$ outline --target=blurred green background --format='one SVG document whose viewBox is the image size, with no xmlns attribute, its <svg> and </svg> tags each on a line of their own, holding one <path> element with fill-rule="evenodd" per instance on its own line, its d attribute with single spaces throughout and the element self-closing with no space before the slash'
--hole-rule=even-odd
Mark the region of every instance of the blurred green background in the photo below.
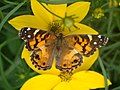
<svg viewBox="0 0 120 90">
<path fill-rule="evenodd" d="M 21 54 L 24 44 L 22 40 L 18 37 L 18 31 L 14 29 L 11 25 L 8 24 L 8 21 L 16 16 L 26 14 L 32 14 L 32 12 L 30 8 L 30 4 L 29 0 L 28 1 L 20 0 L 0 0 L 0 90 L 19 90 L 19 89 L 25 81 L 34 76 L 38 74 L 31 70 L 21 58 Z M 88 14 L 85 18 L 81 23 L 83 23 L 93 28 L 99 32 L 100 34 L 105 35 L 110 38 L 108 44 L 100 49 L 100 57 L 102 61 L 105 68 L 107 77 L 111 80 L 112 84 L 109 88 L 108 90 L 120 90 L 120 1 L 118 0 L 83 0 L 85 1 L 89 1 L 91 2 L 91 6 L 90 10 Z M 75 1 L 81 1 L 79 0 L 41 0 L 41 1 L 49 3 L 69 3 L 69 4 Z M 93 66 L 92 65 L 91 69 L 96 71 L 102 74 L 102 71 L 98 59 Z M 105 90 L 103 89 L 96 89 L 99 90 Z"/>
</svg>

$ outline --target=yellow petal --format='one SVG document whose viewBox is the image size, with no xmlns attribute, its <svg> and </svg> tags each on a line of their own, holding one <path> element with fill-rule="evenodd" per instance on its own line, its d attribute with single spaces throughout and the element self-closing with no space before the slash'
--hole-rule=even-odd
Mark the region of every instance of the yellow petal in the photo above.
<svg viewBox="0 0 120 90">
<path fill-rule="evenodd" d="M 74 79 L 69 82 L 69 83 L 72 88 L 72 90 L 89 90 L 89 87 L 82 85 L 82 82 L 78 81 L 80 80 Z"/>
<path fill-rule="evenodd" d="M 80 22 L 87 14 L 89 10 L 90 6 L 90 2 L 78 2 L 74 3 L 71 5 L 67 7 L 67 16 L 72 16 L 72 15 L 77 18 L 73 19 L 78 22 Z"/>
<path fill-rule="evenodd" d="M 48 27 L 47 23 L 46 23 L 42 20 L 39 21 L 35 16 L 31 15 L 21 15 L 23 16 L 19 16 L 14 18 L 9 21 L 9 22 L 15 29 L 19 30 L 24 27 L 28 27 L 37 28 L 44 30 L 48 30 L 48 29 L 47 25 Z"/>
<path fill-rule="evenodd" d="M 83 57 L 83 61 L 82 65 L 75 70 L 74 71 L 74 72 L 78 72 L 84 70 L 88 70 L 94 63 L 97 59 L 99 54 L 98 48 L 96 52 L 94 52 L 94 54 L 89 57 Z"/>
<path fill-rule="evenodd" d="M 38 73 L 43 74 L 48 73 L 46 74 L 50 74 L 59 75 L 60 73 L 61 72 L 57 69 L 56 69 L 55 65 L 55 61 L 53 64 L 51 69 L 47 70 L 43 71 L 45 70 L 39 70 L 36 68 L 35 67 L 32 63 L 30 59 L 30 52 L 24 47 L 22 54 L 22 56 L 21 57 L 25 59 L 26 62 L 29 66 L 31 68 Z"/>
<path fill-rule="evenodd" d="M 68 82 L 62 82 L 58 84 L 53 90 L 73 90 Z"/>
<path fill-rule="evenodd" d="M 30 79 L 26 82 L 24 84 L 21 88 L 20 90 L 52 90 L 53 87 L 57 85 L 57 84 L 61 82 L 61 80 L 58 76 L 54 75 L 45 74 L 47 75 L 42 74 L 44 75 L 39 75 L 34 77 Z"/>
<path fill-rule="evenodd" d="M 62 82 L 57 85 L 53 90 L 90 90 L 86 87 L 82 87 L 79 83 L 75 84 L 77 83 L 71 83 L 71 81 L 69 82 Z"/>
<path fill-rule="evenodd" d="M 52 14 L 47 11 L 37 0 L 31 0 L 31 7 L 34 14 L 38 19 L 39 22 L 39 18 L 41 20 L 42 19 L 49 25 L 52 21 Z M 48 10 L 48 6 L 47 5 L 42 3 L 43 4 Z M 41 21 L 41 23 L 42 23 L 42 22 Z"/>
<path fill-rule="evenodd" d="M 73 26 L 69 29 L 67 28 L 63 31 L 64 35 L 67 35 L 65 36 L 69 35 L 76 34 L 74 35 L 79 34 L 97 34 L 99 33 L 90 27 L 86 25 L 78 23 L 75 23 L 75 26 Z"/>
<path fill-rule="evenodd" d="M 75 73 L 72 77 L 72 79 L 74 83 L 78 83 L 82 86 L 87 87 L 89 87 L 89 89 L 104 88 L 105 86 L 104 77 L 100 74 L 96 72 L 92 71 L 80 71 L 82 72 Z M 108 80 L 108 85 L 111 85 L 111 83 L 108 79 L 107 82 Z"/>
<path fill-rule="evenodd" d="M 63 4 L 55 5 L 49 4 L 48 6 L 53 13 L 63 18 L 65 17 L 65 15 L 67 4 Z M 55 16 L 53 16 L 53 20 L 54 20 L 61 19 Z"/>
</svg>

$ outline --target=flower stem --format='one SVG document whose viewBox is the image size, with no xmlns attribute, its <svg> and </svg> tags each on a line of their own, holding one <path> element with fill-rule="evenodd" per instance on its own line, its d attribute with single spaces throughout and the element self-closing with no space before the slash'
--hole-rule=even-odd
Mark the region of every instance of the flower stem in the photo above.
<svg viewBox="0 0 120 90">
<path fill-rule="evenodd" d="M 104 76 L 105 86 L 105 90 L 108 90 L 108 87 L 107 76 L 105 69 L 105 68 L 102 61 L 100 57 L 98 59 L 100 66 L 102 70 L 102 72 Z"/>
<path fill-rule="evenodd" d="M 12 10 L 6 15 L 0 24 L 0 32 L 3 26 L 9 18 L 12 14 L 13 16 L 13 12 L 14 14 L 22 5 L 23 7 L 23 5 L 26 1 L 27 0 L 24 1 L 19 4 Z"/>
<path fill-rule="evenodd" d="M 110 3 L 106 3 L 102 5 L 101 8 L 102 8 L 108 5 Z"/>
<path fill-rule="evenodd" d="M 12 90 L 12 88 L 5 75 L 5 73 L 3 69 L 3 65 L 1 55 L 0 56 L 0 72 L 2 80 L 3 85 L 5 85 L 4 88 L 6 90 Z M 0 51 L 1 53 L 1 48 Z"/>
<path fill-rule="evenodd" d="M 63 19 L 63 18 L 59 16 L 52 12 L 48 9 L 40 2 L 41 5 L 49 12 L 55 16 L 61 19 Z"/>
<path fill-rule="evenodd" d="M 68 4 L 73 3 L 79 1 L 77 0 L 39 0 L 37 1 L 49 4 L 66 4 L 67 3 Z"/>
<path fill-rule="evenodd" d="M 9 4 L 16 5 L 20 3 L 18 3 L 6 0 L 3 0 L 4 2 Z"/>
</svg>

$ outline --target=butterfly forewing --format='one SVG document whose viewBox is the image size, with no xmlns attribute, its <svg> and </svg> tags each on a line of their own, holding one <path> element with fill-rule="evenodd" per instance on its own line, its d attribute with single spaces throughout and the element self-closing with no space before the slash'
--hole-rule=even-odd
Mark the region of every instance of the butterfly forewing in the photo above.
<svg viewBox="0 0 120 90">
<path fill-rule="evenodd" d="M 71 47 L 75 47 L 73 48 L 75 49 L 80 53 L 85 56 L 88 57 L 93 54 L 95 54 L 93 53 L 97 50 L 96 49 L 107 44 L 108 40 L 108 38 L 104 36 L 100 35 L 69 35 L 71 36 L 66 36 L 65 38 L 68 43 Z"/>
<path fill-rule="evenodd" d="M 56 36 L 51 35 L 45 31 L 36 29 L 34 28 L 28 28 L 24 27 L 26 28 L 22 28 L 19 34 L 20 38 L 24 40 L 26 43 L 26 47 L 31 53 L 31 57 L 30 55 L 31 61 L 31 62 L 36 68 L 44 70 L 49 69 L 51 68 L 54 56 L 54 43 L 53 45 L 55 37 Z"/>
<path fill-rule="evenodd" d="M 34 50 L 34 48 L 36 48 L 37 46 L 41 42 L 43 43 L 44 41 L 46 39 L 44 38 L 44 34 L 46 34 L 46 31 L 40 30 L 34 28 L 28 28 L 26 27 L 21 29 L 21 31 L 19 33 L 20 38 L 23 39 L 25 42 L 26 43 L 26 48 L 30 51 Z M 45 43 L 43 44 L 44 45 Z M 42 41 L 43 41 L 43 42 Z"/>
</svg>

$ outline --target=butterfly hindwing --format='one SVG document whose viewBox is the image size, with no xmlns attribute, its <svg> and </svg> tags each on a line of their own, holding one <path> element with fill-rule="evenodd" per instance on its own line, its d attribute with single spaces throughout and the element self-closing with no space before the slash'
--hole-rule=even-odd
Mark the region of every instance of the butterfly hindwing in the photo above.
<svg viewBox="0 0 120 90">
<path fill-rule="evenodd" d="M 53 61 L 54 57 L 54 48 L 50 46 L 51 47 L 47 46 L 49 47 L 37 48 L 35 48 L 32 52 L 30 58 L 31 56 L 31 61 L 33 65 L 37 68 L 39 69 L 37 70 L 46 70 L 51 68 L 52 66 Z"/>
<path fill-rule="evenodd" d="M 80 66 L 83 61 L 83 58 L 81 54 L 76 51 L 73 47 L 74 46 L 69 45 L 70 40 L 67 41 L 66 38 L 60 37 L 62 38 L 58 38 L 60 39 L 56 41 L 61 41 L 61 43 L 57 43 L 61 45 L 56 45 L 56 68 L 57 68 L 62 71 L 66 71 L 69 72 L 73 70 L 79 66 Z"/>
</svg>

